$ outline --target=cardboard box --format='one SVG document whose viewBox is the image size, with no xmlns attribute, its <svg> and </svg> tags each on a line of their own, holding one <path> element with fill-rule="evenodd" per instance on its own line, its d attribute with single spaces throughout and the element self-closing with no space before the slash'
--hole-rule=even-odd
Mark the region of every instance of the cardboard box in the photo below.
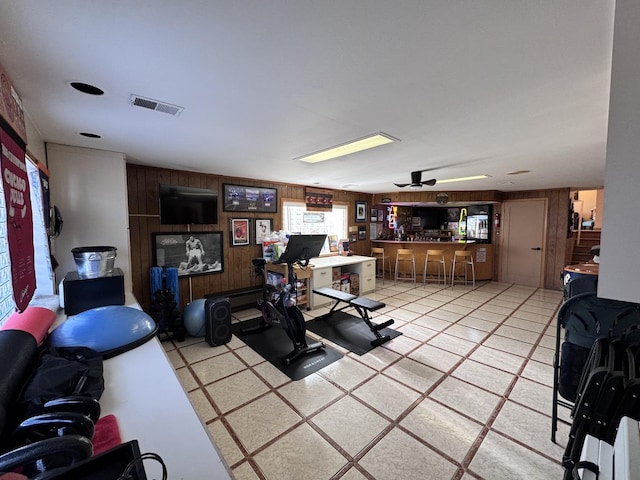
<svg viewBox="0 0 640 480">
<path fill-rule="evenodd" d="M 350 283 L 344 283 L 342 284 L 341 285 L 341 291 L 345 292 L 346 293 L 350 293 Z"/>
<path fill-rule="evenodd" d="M 341 274 L 341 267 L 333 267 L 332 270 L 332 281 L 336 281 L 340 280 Z"/>
<path fill-rule="evenodd" d="M 334 281 L 333 283 L 332 281 L 332 286 L 331 288 L 336 290 L 340 290 L 341 289 L 341 285 L 340 281 Z"/>
</svg>

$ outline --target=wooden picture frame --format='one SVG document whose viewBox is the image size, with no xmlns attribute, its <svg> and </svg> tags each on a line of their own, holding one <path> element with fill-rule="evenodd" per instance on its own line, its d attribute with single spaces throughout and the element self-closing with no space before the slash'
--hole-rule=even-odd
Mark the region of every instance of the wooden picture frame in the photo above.
<svg viewBox="0 0 640 480">
<path fill-rule="evenodd" d="M 215 273 L 222 273 L 224 269 L 223 240 L 222 242 L 223 232 L 219 231 L 209 232 L 154 233 L 152 238 L 154 261 L 154 265 L 164 267 L 177 267 L 179 276 L 188 276 Z"/>
<path fill-rule="evenodd" d="M 243 186 L 230 184 L 223 184 L 223 211 L 240 212 L 277 213 L 277 190 L 274 188 Z"/>
<path fill-rule="evenodd" d="M 230 221 L 230 246 L 244 246 L 250 244 L 250 228 L 249 219 L 235 219 L 231 218 Z"/>
<path fill-rule="evenodd" d="M 367 208 L 367 203 L 364 201 L 356 201 L 355 204 L 355 222 L 366 222 L 367 220 L 366 214 Z"/>
<path fill-rule="evenodd" d="M 273 230 L 273 220 L 270 218 L 254 218 L 255 226 L 254 231 L 255 245 L 262 245 L 264 239 L 268 238 L 271 234 Z"/>
</svg>

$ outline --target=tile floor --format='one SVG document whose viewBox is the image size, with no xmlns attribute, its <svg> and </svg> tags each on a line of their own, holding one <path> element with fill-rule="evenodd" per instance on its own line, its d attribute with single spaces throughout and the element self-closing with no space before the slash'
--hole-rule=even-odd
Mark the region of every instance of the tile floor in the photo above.
<svg viewBox="0 0 640 480">
<path fill-rule="evenodd" d="M 393 328 L 404 334 L 360 357 L 330 343 L 346 355 L 340 360 L 299 381 L 293 382 L 234 336 L 228 345 L 212 348 L 200 338 L 191 338 L 177 344 L 163 343 L 181 381 L 202 421 L 206 424 L 222 456 L 238 480 L 413 479 L 562 479 L 563 472 L 559 461 L 565 448 L 550 441 L 555 323 L 563 292 L 490 282 L 473 287 L 399 284 L 388 281 L 366 296 L 386 303 L 386 307 L 375 312 L 374 322 L 394 318 Z M 256 317 L 256 310 L 234 313 L 234 322 Z M 559 425 L 558 442 L 565 442 L 569 427 Z M 326 307 L 304 313 L 308 319 L 326 312 Z"/>
</svg>

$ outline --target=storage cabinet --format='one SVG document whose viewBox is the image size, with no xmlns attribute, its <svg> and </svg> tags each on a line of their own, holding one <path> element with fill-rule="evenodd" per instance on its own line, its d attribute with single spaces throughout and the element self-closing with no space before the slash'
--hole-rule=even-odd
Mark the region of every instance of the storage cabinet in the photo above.
<svg viewBox="0 0 640 480">
<path fill-rule="evenodd" d="M 371 292 L 375 291 L 376 262 L 376 259 L 372 259 L 362 263 L 360 279 L 360 289 L 361 295 Z"/>
<path fill-rule="evenodd" d="M 332 284 L 332 269 L 329 265 L 328 267 L 317 268 L 313 268 L 312 273 L 312 288 L 315 289 L 322 287 L 326 287 L 331 288 Z M 313 294 L 311 306 L 314 309 L 332 302 L 330 298 L 321 295 Z"/>
</svg>

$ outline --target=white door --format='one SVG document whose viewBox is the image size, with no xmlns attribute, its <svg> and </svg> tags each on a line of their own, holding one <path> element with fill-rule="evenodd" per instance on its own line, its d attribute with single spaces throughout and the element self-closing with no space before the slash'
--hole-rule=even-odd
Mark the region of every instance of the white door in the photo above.
<svg viewBox="0 0 640 480">
<path fill-rule="evenodd" d="M 530 286 L 543 287 L 546 226 L 547 199 L 541 199 L 506 201 L 503 205 L 501 260 L 501 282 Z"/>
</svg>

